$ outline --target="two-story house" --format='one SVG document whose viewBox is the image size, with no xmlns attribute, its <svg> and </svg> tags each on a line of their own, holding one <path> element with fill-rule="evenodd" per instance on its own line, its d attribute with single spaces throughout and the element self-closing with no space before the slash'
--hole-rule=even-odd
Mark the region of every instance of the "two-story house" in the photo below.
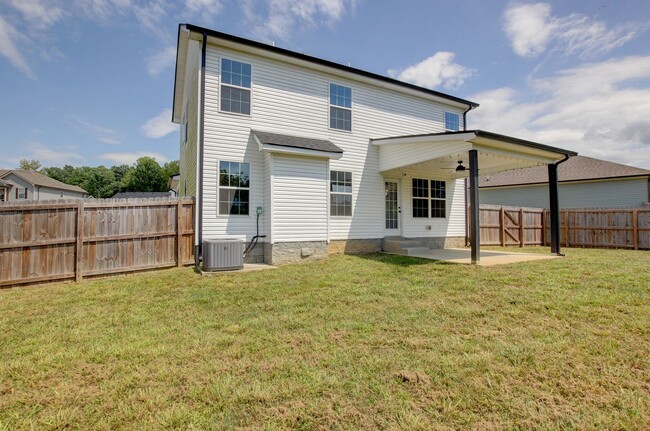
<svg viewBox="0 0 650 431">
<path fill-rule="evenodd" d="M 429 247 L 464 246 L 468 203 L 478 210 L 478 171 L 480 163 L 481 174 L 538 165 L 549 165 L 549 172 L 556 169 L 556 164 L 577 153 L 482 130 L 466 130 L 466 115 L 477 103 L 344 65 L 185 23 L 179 27 L 173 110 L 173 121 L 181 126 L 179 194 L 197 197 L 195 257 L 200 258 L 202 239 L 237 238 L 251 242 L 257 235 L 259 244 L 246 259 L 274 264 L 326 256 L 330 252 L 379 252 L 388 237 L 399 243 L 415 239 Z M 473 211 L 469 226 L 473 261 L 479 261 L 478 211 Z M 472 186 L 467 199 L 464 184 L 468 177 Z"/>
</svg>

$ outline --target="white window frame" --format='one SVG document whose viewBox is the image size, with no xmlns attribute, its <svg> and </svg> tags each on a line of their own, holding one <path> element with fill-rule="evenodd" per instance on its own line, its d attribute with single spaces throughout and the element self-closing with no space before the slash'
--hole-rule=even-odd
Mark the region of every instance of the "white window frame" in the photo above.
<svg viewBox="0 0 650 431">
<path fill-rule="evenodd" d="M 217 199 L 216 203 L 217 209 L 217 215 L 224 217 L 250 217 L 254 211 L 251 211 L 252 199 L 252 193 L 251 188 L 253 174 L 252 173 L 252 167 L 250 162 L 241 161 L 235 160 L 217 160 Z M 220 199 L 221 189 L 234 190 L 248 190 L 249 194 L 248 210 L 248 214 L 237 214 L 221 213 L 220 208 Z M 220 183 L 220 166 L 221 162 L 235 163 L 244 164 L 248 164 L 249 168 L 249 187 L 245 187 L 223 186 Z"/>
<path fill-rule="evenodd" d="M 16 195 L 18 200 L 24 200 L 27 198 L 27 194 L 26 190 L 28 190 L 24 187 L 17 187 L 16 190 Z"/>
<path fill-rule="evenodd" d="M 219 84 L 218 107 L 218 111 L 222 113 L 247 117 L 251 117 L 253 110 L 253 94 L 252 89 L 254 72 L 252 63 L 245 61 L 238 60 L 228 57 L 219 57 Z M 224 83 L 222 79 L 223 73 L 223 59 L 245 64 L 250 65 L 251 69 L 251 86 L 249 87 L 238 86 L 232 84 Z M 249 92 L 250 109 L 248 114 L 239 112 L 228 111 L 221 108 L 221 102 L 223 94 L 222 89 L 224 86 L 237 89 L 244 90 Z"/>
<path fill-rule="evenodd" d="M 328 96 L 328 128 L 331 130 L 348 133 L 352 133 L 353 129 L 353 123 L 354 91 L 351 86 L 345 85 L 335 82 L 329 81 L 327 90 Z M 331 127 L 331 109 L 332 107 L 340 109 L 350 111 L 350 130 L 335 128 Z M 331 102 L 331 85 L 336 85 L 340 87 L 350 88 L 350 108 L 344 107 L 345 106 L 333 105 Z"/>
<path fill-rule="evenodd" d="M 329 194 L 328 198 L 329 202 L 329 216 L 337 218 L 351 218 L 353 213 L 353 204 L 354 200 L 353 196 L 354 186 L 354 176 L 352 171 L 347 171 L 335 169 L 329 169 L 328 188 Z M 332 214 L 332 209 L 335 207 L 332 203 L 332 195 L 343 195 L 350 196 L 350 215 L 338 215 Z M 333 172 L 341 173 L 346 174 L 350 173 L 350 192 L 346 192 L 332 191 L 332 184 L 331 177 Z"/>
<path fill-rule="evenodd" d="M 450 111 L 444 111 L 443 116 L 443 122 L 445 131 L 453 132 L 462 130 L 461 129 L 461 121 L 460 114 Z M 454 115 L 458 118 L 458 128 L 456 129 L 451 129 L 447 128 L 447 119 L 446 121 L 447 114 Z"/>
<path fill-rule="evenodd" d="M 411 215 L 410 213 L 412 219 L 447 219 L 447 211 L 448 207 L 447 202 L 447 181 L 433 178 L 429 178 L 413 177 L 411 180 Z M 414 209 L 413 200 L 427 200 L 427 217 L 415 217 L 413 214 L 413 207 Z M 419 197 L 413 196 L 413 180 L 417 180 L 426 181 L 427 185 L 427 197 Z M 442 182 L 445 187 L 445 198 L 437 198 L 432 195 L 431 185 L 433 181 Z M 433 212 L 432 201 L 434 200 L 439 201 L 443 201 L 445 204 L 445 212 L 443 217 L 433 216 Z"/>
</svg>

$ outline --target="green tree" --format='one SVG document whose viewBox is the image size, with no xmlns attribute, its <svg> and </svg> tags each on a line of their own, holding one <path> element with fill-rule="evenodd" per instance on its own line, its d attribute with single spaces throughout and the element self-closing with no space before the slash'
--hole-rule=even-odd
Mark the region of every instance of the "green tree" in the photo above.
<svg viewBox="0 0 650 431">
<path fill-rule="evenodd" d="M 169 177 L 173 175 L 179 174 L 180 170 L 179 165 L 179 160 L 175 160 L 173 161 L 167 162 L 163 165 L 163 169 L 165 172 L 165 176 Z"/>
<path fill-rule="evenodd" d="M 132 170 L 130 170 L 126 176 L 126 187 L 128 191 L 137 192 L 158 192 L 167 190 L 167 177 L 165 171 L 153 157 L 140 157 L 137 161 Z"/>
<path fill-rule="evenodd" d="M 19 161 L 19 165 L 18 169 L 25 170 L 35 171 L 39 171 L 42 166 L 40 162 L 38 160 L 34 159 L 29 160 L 27 159 L 22 159 Z"/>
</svg>

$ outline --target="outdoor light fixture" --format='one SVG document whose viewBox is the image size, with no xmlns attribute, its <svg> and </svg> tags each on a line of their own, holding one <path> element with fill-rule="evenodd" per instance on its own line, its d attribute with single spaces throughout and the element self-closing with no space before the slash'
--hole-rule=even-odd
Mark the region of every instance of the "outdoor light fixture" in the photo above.
<svg viewBox="0 0 650 431">
<path fill-rule="evenodd" d="M 463 161 L 461 160 L 457 161 L 458 165 L 455 170 L 457 172 L 462 172 L 466 171 L 466 168 L 462 165 Z"/>
</svg>

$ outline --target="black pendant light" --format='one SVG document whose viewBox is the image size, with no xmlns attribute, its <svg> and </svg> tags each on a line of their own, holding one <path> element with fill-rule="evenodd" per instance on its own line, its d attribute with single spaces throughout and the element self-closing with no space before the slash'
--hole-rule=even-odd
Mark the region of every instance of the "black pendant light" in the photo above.
<svg viewBox="0 0 650 431">
<path fill-rule="evenodd" d="M 455 170 L 457 172 L 465 172 L 466 170 L 466 168 L 462 165 L 463 161 L 461 160 L 457 161 L 458 165 Z"/>
</svg>

